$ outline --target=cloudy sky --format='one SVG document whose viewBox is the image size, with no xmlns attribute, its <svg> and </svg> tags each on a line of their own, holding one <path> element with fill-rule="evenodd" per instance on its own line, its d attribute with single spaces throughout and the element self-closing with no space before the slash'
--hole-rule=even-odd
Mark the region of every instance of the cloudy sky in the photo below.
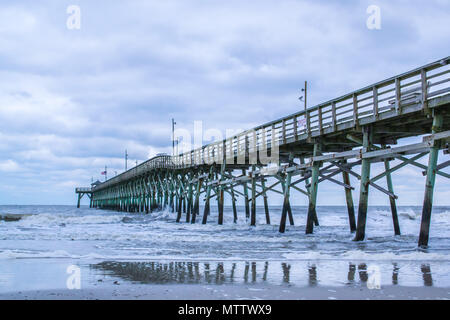
<svg viewBox="0 0 450 320">
<path fill-rule="evenodd" d="M 91 178 L 100 179 L 100 173 L 107 164 L 109 174 L 122 171 L 124 166 L 123 153 L 127 148 L 130 158 L 129 167 L 136 159 L 140 162 L 160 152 L 171 152 L 171 117 L 175 118 L 178 126 L 192 131 L 194 120 L 202 120 L 204 129 L 244 129 L 297 111 L 302 107 L 297 99 L 304 80 L 309 82 L 309 104 L 313 105 L 449 55 L 450 51 L 450 0 L 412 1 L 296 1 L 290 0 L 229 1 L 171 0 L 157 1 L 141 0 L 119 1 L 65 0 L 19 1 L 1 0 L 0 9 L 0 204 L 75 204 L 74 187 L 89 185 Z M 408 167 L 393 177 L 400 204 L 421 204 L 425 181 L 419 169 Z M 319 204 L 344 204 L 343 191 L 324 184 L 319 195 Z M 381 10 L 381 30 L 369 30 L 366 25 L 368 5 L 378 5 Z M 76 4 L 81 10 L 81 29 L 67 29 L 67 7 Z M 450 194 L 444 180 L 438 179 L 435 204 L 450 204 Z M 374 191 L 371 196 L 371 204 L 387 204 L 387 197 Z M 294 203 L 305 204 L 307 200 L 299 196 Z"/>
</svg>

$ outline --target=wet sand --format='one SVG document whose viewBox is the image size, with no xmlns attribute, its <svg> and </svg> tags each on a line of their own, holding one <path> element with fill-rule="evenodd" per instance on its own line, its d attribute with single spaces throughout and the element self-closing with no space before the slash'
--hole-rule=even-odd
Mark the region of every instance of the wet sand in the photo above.
<svg viewBox="0 0 450 320">
<path fill-rule="evenodd" d="M 140 300 L 260 300 L 377 300 L 381 299 L 400 300 L 450 299 L 450 286 L 441 275 L 448 271 L 448 263 L 444 262 L 427 264 L 419 261 L 411 261 L 396 263 L 389 262 L 353 263 L 346 261 L 258 261 L 194 262 L 172 261 L 85 261 L 61 259 L 14 259 L 3 261 L 0 274 L 0 300 L 44 299 L 57 300 L 108 300 L 113 299 Z M 75 282 L 68 282 L 74 274 L 68 271 L 68 266 L 79 268 L 80 284 L 81 289 L 69 289 Z M 374 266 L 379 268 L 378 281 L 376 274 L 372 270 Z M 376 284 L 380 289 L 369 289 L 368 285 Z"/>
<path fill-rule="evenodd" d="M 33 300 L 37 299 L 44 300 L 114 300 L 118 299 L 129 300 L 257 300 L 261 299 L 268 300 L 397 300 L 450 300 L 450 288 L 391 286 L 386 286 L 379 289 L 369 289 L 364 286 L 340 287 L 308 287 L 261 285 L 225 285 L 217 286 L 186 284 L 153 285 L 125 284 L 118 283 L 113 285 L 99 286 L 99 288 L 79 289 L 70 290 L 66 289 L 28 291 L 13 292 L 0 294 L 0 300 Z"/>
</svg>

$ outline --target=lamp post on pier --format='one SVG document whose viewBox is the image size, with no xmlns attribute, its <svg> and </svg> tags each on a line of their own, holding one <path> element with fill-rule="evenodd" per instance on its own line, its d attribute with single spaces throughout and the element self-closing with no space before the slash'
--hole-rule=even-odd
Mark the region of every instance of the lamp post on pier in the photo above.
<svg viewBox="0 0 450 320">
<path fill-rule="evenodd" d="M 176 123 L 173 117 L 172 119 L 172 139 L 173 153 L 173 157 L 175 154 L 175 143 L 174 130 Z"/>
<path fill-rule="evenodd" d="M 301 101 L 303 100 L 304 102 L 304 109 L 306 113 L 307 107 L 307 81 L 305 81 L 304 88 L 301 89 L 301 92 L 304 92 L 304 95 L 299 97 L 300 102 Z"/>
</svg>

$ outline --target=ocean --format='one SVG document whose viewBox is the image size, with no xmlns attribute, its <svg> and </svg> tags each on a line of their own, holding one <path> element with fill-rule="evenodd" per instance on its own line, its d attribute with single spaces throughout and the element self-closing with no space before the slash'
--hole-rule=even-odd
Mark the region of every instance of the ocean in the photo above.
<svg viewBox="0 0 450 320">
<path fill-rule="evenodd" d="M 257 225 L 252 228 L 246 220 L 244 207 L 238 207 L 238 221 L 234 224 L 231 207 L 225 207 L 223 225 L 217 225 L 217 212 L 213 206 L 207 225 L 175 222 L 176 214 L 166 210 L 149 214 L 119 212 L 70 206 L 0 206 L 0 215 L 9 214 L 27 215 L 18 221 L 0 221 L 0 293 L 35 290 L 65 289 L 67 284 L 69 266 L 80 267 L 82 287 L 89 288 L 104 282 L 153 285 L 164 284 L 205 284 L 209 285 L 267 283 L 277 286 L 365 286 L 371 271 L 376 269 L 381 286 L 393 285 L 417 287 L 430 286 L 446 288 L 450 283 L 450 207 L 433 207 L 429 246 L 427 250 L 416 248 L 420 226 L 421 206 L 398 207 L 399 218 L 402 236 L 394 236 L 390 207 L 378 206 L 369 207 L 365 242 L 354 242 L 348 226 L 347 208 L 343 206 L 325 206 L 317 208 L 320 225 L 312 235 L 304 235 L 307 207 L 292 206 L 295 226 L 288 225 L 285 234 L 278 233 L 281 206 L 270 206 L 272 225 L 265 225 L 264 207 L 257 207 Z"/>
</svg>

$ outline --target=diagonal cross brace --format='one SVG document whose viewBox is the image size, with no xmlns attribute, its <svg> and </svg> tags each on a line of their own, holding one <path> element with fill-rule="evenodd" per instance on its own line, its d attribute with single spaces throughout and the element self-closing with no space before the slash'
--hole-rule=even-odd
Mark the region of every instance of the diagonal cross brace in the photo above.
<svg viewBox="0 0 450 320">
<path fill-rule="evenodd" d="M 355 188 L 350 185 L 339 181 L 335 179 L 325 175 L 319 173 L 319 177 L 320 176 L 324 179 L 326 179 L 339 185 L 343 186 L 348 189 L 354 190 Z"/>
<path fill-rule="evenodd" d="M 398 196 L 397 196 L 391 192 L 390 192 L 384 188 L 378 185 L 373 182 L 369 181 L 369 184 L 376 189 L 388 195 L 393 198 L 398 199 Z M 336 166 L 340 168 L 344 171 L 354 176 L 359 180 L 361 180 L 361 176 L 353 171 L 340 164 L 336 162 L 333 162 Z"/>
<path fill-rule="evenodd" d="M 397 159 L 403 161 L 405 161 L 419 168 L 427 170 L 427 166 L 424 165 L 411 160 L 413 158 L 409 159 L 398 154 L 393 153 L 389 155 L 389 156 Z M 355 137 L 352 135 L 348 134 L 347 137 L 350 140 L 362 144 L 362 142 L 359 138 Z M 447 178 L 450 178 L 450 174 L 449 174 L 439 171 L 436 168 L 436 174 L 443 176 Z M 381 150 L 384 149 L 375 145 L 371 144 L 371 147 L 375 149 L 376 150 Z M 377 180 L 379 179 L 377 176 Z M 396 167 L 392 168 L 393 169 Z"/>
<path fill-rule="evenodd" d="M 312 175 L 310 169 L 303 177 L 296 181 L 290 184 L 290 186 L 293 186 L 310 178 L 311 176 Z M 319 170 L 319 174 L 320 174 L 325 171 L 329 169 L 335 165 L 331 164 Z M 309 182 L 306 186 L 306 188 L 309 188 L 310 186 Z"/>
<path fill-rule="evenodd" d="M 450 160 L 449 160 L 447 161 L 446 161 L 436 166 L 436 170 L 438 171 L 439 170 L 447 167 L 450 166 Z M 425 175 L 426 177 L 427 173 L 428 172 L 424 171 L 422 173 L 424 177 Z"/>
<path fill-rule="evenodd" d="M 403 162 L 378 175 L 371 179 L 372 182 L 374 182 L 382 178 L 388 174 L 389 173 L 391 173 L 407 165 L 408 164 L 412 164 L 416 162 L 414 161 L 428 154 L 428 152 L 424 152 L 415 156 L 408 159 L 409 158 L 404 158 Z"/>
<path fill-rule="evenodd" d="M 319 172 L 319 175 L 323 177 L 322 178 L 318 180 L 318 183 L 322 182 L 327 179 L 332 177 L 342 172 L 343 170 L 339 168 L 339 169 L 336 170 L 325 176 Z M 360 160 L 359 160 L 352 163 L 346 163 L 344 166 L 347 168 L 352 168 L 353 166 L 360 165 L 362 161 Z M 353 190 L 355 189 L 349 185 L 348 186 Z M 305 187 L 309 187 L 311 185 L 309 184 Z M 341 184 L 340 182 L 337 184 Z M 334 167 L 334 164 L 333 165 Z"/>
</svg>

